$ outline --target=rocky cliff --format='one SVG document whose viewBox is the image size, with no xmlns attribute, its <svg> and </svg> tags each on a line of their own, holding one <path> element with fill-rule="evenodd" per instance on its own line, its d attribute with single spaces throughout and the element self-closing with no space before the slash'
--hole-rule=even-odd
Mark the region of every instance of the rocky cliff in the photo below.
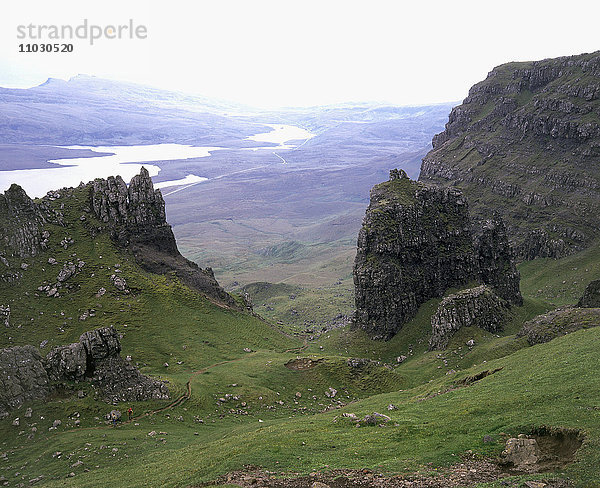
<svg viewBox="0 0 600 488">
<path fill-rule="evenodd" d="M 600 153 L 600 52 L 589 54 L 532 62 L 506 64 L 493 69 L 485 80 L 472 87 L 463 103 L 452 110 L 445 131 L 434 137 L 433 148 L 423 160 L 419 179 L 424 182 L 460 188 L 471 204 L 471 211 L 476 218 L 484 218 L 495 208 L 508 225 L 508 231 L 519 259 L 532 259 L 536 257 L 560 257 L 584 248 L 600 234 L 597 216 L 600 206 L 600 168 L 596 163 Z"/>
<path fill-rule="evenodd" d="M 12 185 L 4 194 L 0 194 L 0 281 L 10 284 L 20 280 L 27 265 L 23 260 L 29 257 L 38 256 L 46 250 L 50 234 L 46 228 L 48 223 L 67 228 L 70 222 L 65 222 L 65 214 L 76 214 L 92 238 L 99 233 L 108 232 L 117 246 L 135 256 L 136 262 L 146 270 L 158 274 L 175 273 L 183 282 L 214 300 L 229 306 L 236 306 L 235 302 L 218 284 L 210 268 L 203 269 L 180 255 L 171 227 L 166 220 L 164 200 L 159 190 L 154 190 L 152 181 L 146 169 L 142 168 L 140 174 L 134 177 L 128 186 L 120 176 L 98 179 L 76 189 L 67 188 L 51 192 L 42 199 L 34 201 L 17 185 Z M 80 270 L 85 263 L 77 259 L 65 265 L 53 283 L 46 285 L 43 290 L 50 296 L 58 296 L 63 283 Z M 66 250 L 72 243 L 68 237 L 61 244 Z M 57 201 L 65 202 L 58 206 L 49 204 Z M 82 206 L 80 197 L 83 192 L 85 198 Z M 89 219 L 90 213 L 96 219 Z"/>
<path fill-rule="evenodd" d="M 120 176 L 97 179 L 87 185 L 91 208 L 96 217 L 105 224 L 116 244 L 132 251 L 138 263 L 148 271 L 161 274 L 173 272 L 186 284 L 204 293 L 208 296 L 230 306 L 235 306 L 235 302 L 217 283 L 211 268 L 202 269 L 179 253 L 171 227 L 166 221 L 165 206 L 160 190 L 154 190 L 152 181 L 146 169 L 142 167 L 140 174 L 134 177 L 128 187 Z"/>
<path fill-rule="evenodd" d="M 20 186 L 13 184 L 4 194 L 0 194 L 0 240 L 0 257 L 3 265 L 8 267 L 10 257 L 22 258 L 37 255 L 44 247 L 42 232 L 44 222 L 43 212 L 26 194 Z"/>
<path fill-rule="evenodd" d="M 479 282 L 491 285 L 497 294 L 512 303 L 520 304 L 522 300 L 519 290 L 519 275 L 515 268 L 503 225 L 499 220 L 489 220 L 482 226 L 475 226 L 470 218 L 467 202 L 460 191 L 452 188 L 439 188 L 412 181 L 401 171 L 394 170 L 390 174 L 390 181 L 374 186 L 371 192 L 371 199 L 358 239 L 354 271 L 356 311 L 353 325 L 362 328 L 374 339 L 389 339 L 415 314 L 421 304 L 431 298 L 442 296 L 448 288 L 463 286 L 470 282 Z"/>
<path fill-rule="evenodd" d="M 143 375 L 120 356 L 121 346 L 117 331 L 112 328 L 101 328 L 81 334 L 80 342 L 54 348 L 44 359 L 37 348 L 30 346 L 17 346 L 0 350 L 0 417 L 6 415 L 9 410 L 20 407 L 23 403 L 44 398 L 48 396 L 57 382 L 74 381 L 88 381 L 98 388 L 101 398 L 110 402 L 155 399 L 167 399 L 169 395 L 166 385 L 162 382 Z"/>
</svg>

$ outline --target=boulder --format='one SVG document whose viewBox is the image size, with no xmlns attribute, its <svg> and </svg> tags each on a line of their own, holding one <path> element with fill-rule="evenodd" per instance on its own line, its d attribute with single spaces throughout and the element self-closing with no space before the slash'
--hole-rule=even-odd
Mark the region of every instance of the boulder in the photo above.
<svg viewBox="0 0 600 488">
<path fill-rule="evenodd" d="M 45 367 L 51 380 L 56 381 L 66 379 L 70 380 L 81 379 L 84 377 L 87 369 L 87 355 L 86 350 L 82 343 L 73 343 L 73 344 L 57 347 L 51 350 L 44 360 Z"/>
<path fill-rule="evenodd" d="M 452 336 L 461 328 L 475 326 L 495 333 L 502 329 L 504 319 L 509 308 L 508 302 L 497 296 L 489 286 L 481 285 L 481 286 L 464 290 L 446 297 L 441 302 L 431 319 L 432 333 L 429 343 L 430 350 L 445 348 Z M 471 348 L 474 344 L 474 341 L 470 340 L 468 344 Z"/>
<path fill-rule="evenodd" d="M 515 468 L 516 469 L 525 471 L 529 470 L 540 460 L 541 456 L 540 450 L 537 442 L 535 439 L 519 436 L 519 438 L 511 438 L 507 440 L 505 448 L 501 455 L 502 463 Z"/>
</svg>

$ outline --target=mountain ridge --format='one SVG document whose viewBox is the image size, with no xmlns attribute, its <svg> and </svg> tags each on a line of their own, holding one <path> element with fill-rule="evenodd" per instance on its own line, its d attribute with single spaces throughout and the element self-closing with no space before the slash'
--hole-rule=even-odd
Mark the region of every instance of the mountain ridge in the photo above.
<svg viewBox="0 0 600 488">
<path fill-rule="evenodd" d="M 484 80 L 473 86 L 462 104 L 452 110 L 445 130 L 433 138 L 433 148 L 422 161 L 419 180 L 443 186 L 455 186 L 463 190 L 476 216 L 484 214 L 487 207 L 495 207 L 506 221 L 518 259 L 532 259 L 536 257 L 561 257 L 585 248 L 599 235 L 600 229 L 595 223 L 600 197 L 600 168 L 596 162 L 600 152 L 600 52 L 531 62 L 504 64 L 493 69 Z"/>
</svg>

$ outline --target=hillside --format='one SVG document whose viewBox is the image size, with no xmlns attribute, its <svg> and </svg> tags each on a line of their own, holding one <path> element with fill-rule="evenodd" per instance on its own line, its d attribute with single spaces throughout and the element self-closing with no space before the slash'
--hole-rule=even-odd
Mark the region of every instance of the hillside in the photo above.
<svg viewBox="0 0 600 488">
<path fill-rule="evenodd" d="M 597 220 L 600 198 L 600 165 L 600 54 L 596 53 L 530 62 L 504 64 L 493 69 L 485 80 L 473 86 L 464 102 L 452 110 L 445 130 L 433 138 L 433 148 L 423 160 L 419 179 L 424 182 L 461 188 L 471 203 L 473 215 L 483 216 L 490 207 L 499 212 L 506 221 L 519 259 L 532 259 L 538 257 L 561 257 L 585 248 L 599 235 Z"/>
<path fill-rule="evenodd" d="M 402 475 L 420 486 L 468 486 L 512 476 L 513 487 L 524 479 L 549 481 L 546 475 L 503 471 L 494 463 L 508 437 L 522 433 L 538 436 L 542 445 L 572 445 L 556 454 L 548 450 L 544 456 L 584 487 L 600 482 L 594 468 L 600 456 L 594 410 L 600 399 L 594 397 L 597 363 L 593 345 L 599 329 L 577 331 L 548 343 L 528 348 L 527 339 L 514 337 L 525 321 L 553 307 L 526 294 L 524 307 L 517 307 L 502 331 L 494 333 L 473 327 L 457 331 L 443 351 L 428 351 L 427 338 L 431 332 L 430 318 L 441 298 L 429 299 L 389 342 L 372 342 L 363 331 L 342 327 L 303 341 L 288 336 L 236 305 L 225 304 L 220 296 L 190 287 L 176 269 L 148 268 L 148 259 L 140 259 L 138 237 L 129 233 L 128 215 L 136 222 L 136 188 L 146 188 L 144 202 L 154 198 L 155 205 L 141 206 L 157 220 L 145 230 L 164 238 L 168 233 L 160 200 L 143 175 L 130 185 L 126 199 L 108 198 L 114 206 L 94 208 L 94 195 L 120 195 L 101 191 L 104 186 L 119 188 L 118 179 L 102 180 L 74 189 L 63 189 L 33 202 L 15 186 L 5 196 L 2 246 L 6 269 L 0 284 L 4 317 L 9 325 L 0 328 L 0 345 L 5 348 L 32 343 L 44 356 L 54 347 L 76 342 L 83 332 L 114 325 L 121 340 L 121 356 L 151 378 L 166 381 L 171 399 L 105 403 L 93 379 L 65 379 L 51 384 L 52 394 L 45 400 L 29 400 L 0 421 L 0 480 L 9 485 L 32 484 L 47 486 L 193 486 L 225 476 L 243 486 L 253 479 L 270 487 L 274 473 L 291 477 L 289 486 L 303 486 L 301 475 L 316 473 L 309 479 L 332 483 L 333 477 L 362 478 L 365 487 L 402 479 L 373 477 L 366 469 Z M 104 417 L 114 408 L 123 412 L 132 405 L 135 419 L 111 425 Z M 71 261 L 78 269 L 53 292 L 51 285 Z M 597 254 L 588 254 L 576 265 L 600 273 Z M 382 413 L 381 425 L 368 426 L 373 412 Z M 529 269 L 524 279 L 539 273 L 540 267 Z M 561 283 L 555 271 L 547 284 Z M 578 410 L 573 412 L 573 397 L 577 397 Z M 293 294 L 293 286 L 280 291 Z M 463 345 L 474 338 L 473 348 Z"/>
<path fill-rule="evenodd" d="M 412 161 L 415 155 L 393 151 L 396 109 L 357 109 L 365 124 L 345 120 L 354 109 L 340 106 L 310 116 L 312 129 L 329 133 L 329 139 L 311 138 L 305 152 L 292 150 L 274 180 L 272 171 L 244 171 L 221 179 L 213 166 L 210 185 L 163 196 L 144 169 L 128 183 L 115 175 L 32 199 L 16 184 L 0 195 L 0 483 L 4 486 L 118 487 L 435 488 L 600 488 L 599 367 L 600 240 L 595 223 L 573 209 L 595 209 L 594 189 L 569 193 L 560 185 L 553 186 L 575 217 L 569 217 L 563 207 L 548 205 L 543 216 L 532 211 L 531 227 L 575 221 L 584 240 L 562 240 L 549 230 L 545 248 L 557 251 L 515 264 L 508 238 L 530 243 L 528 216 L 503 210 L 497 193 L 473 194 L 473 180 L 457 178 L 459 188 L 449 187 L 451 180 L 435 176 L 432 155 L 459 150 L 441 135 L 423 164 L 422 181 L 410 180 L 406 171 L 391 170 L 389 182 L 380 173 L 395 160 Z M 572 180 L 594 172 L 580 140 L 558 135 L 536 163 L 544 176 L 558 170 L 553 155 L 583 166 L 569 169 Z M 518 144 L 502 118 L 492 135 L 471 118 L 467 129 L 451 136 L 476 149 L 487 140 L 493 150 Z M 596 69 L 592 55 L 538 62 L 526 79 L 558 79 L 572 70 Z M 419 120 L 421 110 L 405 109 L 406 123 L 424 131 L 404 141 L 413 150 L 425 135 L 438 109 Z M 466 173 L 491 168 L 495 182 L 516 177 L 499 153 Z M 204 258 L 219 256 L 221 273 L 242 294 L 227 294 Z M 501 84 L 471 91 L 474 98 L 506 89 Z M 545 135 L 525 130 L 532 151 Z M 456 108 L 446 130 L 451 135 L 462 111 Z M 532 100 L 554 85 L 550 80 L 538 92 L 531 81 Z M 370 205 L 360 191 L 374 179 Z M 233 264 L 226 258 L 245 246 L 246 254 Z M 354 149 L 374 140 L 387 141 L 379 148 Z M 490 98 L 489 124 L 495 123 L 496 99 Z M 177 172 L 198 161 L 171 162 Z M 340 164 L 329 158 L 340 141 Z M 355 282 L 356 312 L 352 318 L 352 278 Z M 359 231 L 357 252 L 347 236 Z M 248 150 L 251 165 L 264 156 Z M 559 62 L 561 73 L 540 67 Z M 234 245 L 224 238 L 238 228 Z M 526 202 L 500 194 L 516 206 Z M 223 156 L 232 170 L 235 156 Z M 321 153 L 330 166 L 317 165 Z M 522 187 L 536 180 L 520 179 Z"/>
</svg>

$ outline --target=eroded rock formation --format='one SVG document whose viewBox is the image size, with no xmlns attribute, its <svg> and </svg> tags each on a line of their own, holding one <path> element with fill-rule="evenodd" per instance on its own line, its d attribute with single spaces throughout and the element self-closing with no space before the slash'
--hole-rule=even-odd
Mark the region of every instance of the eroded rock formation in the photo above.
<svg viewBox="0 0 600 488">
<path fill-rule="evenodd" d="M 114 328 L 101 328 L 83 333 L 79 342 L 54 348 L 43 358 L 36 347 L 30 346 L 18 346 L 0 350 L 0 416 L 28 401 L 43 399 L 50 393 L 53 382 L 76 381 L 90 381 L 99 389 L 103 399 L 107 401 L 129 401 L 168 398 L 168 389 L 164 383 L 143 375 L 120 356 L 121 346 L 117 332 Z"/>
<path fill-rule="evenodd" d="M 583 295 L 579 301 L 577 305 L 578 307 L 591 308 L 600 308 L 600 280 L 596 280 L 589 283 L 585 290 Z"/>
<path fill-rule="evenodd" d="M 143 166 L 140 173 L 132 179 L 128 187 L 120 176 L 98 179 L 88 184 L 91 208 L 98 219 L 105 223 L 114 241 L 121 247 L 126 247 L 132 251 L 138 263 L 148 271 L 161 274 L 173 272 L 188 285 L 229 306 L 235 306 L 235 302 L 217 283 L 211 268 L 202 269 L 196 264 L 186 259 L 179 253 L 171 227 L 166 221 L 165 206 L 160 190 L 155 190 L 148 172 Z"/>
<path fill-rule="evenodd" d="M 43 359 L 38 350 L 32 346 L 17 346 L 0 350 L 0 418 L 6 416 L 9 410 L 17 408 L 29 401 L 42 399 L 46 397 L 50 390 L 50 382 L 42 361 Z"/>
<path fill-rule="evenodd" d="M 452 188 L 438 188 L 409 180 L 403 172 L 392 171 L 389 181 L 375 186 L 371 192 L 371 199 L 358 239 L 358 247 L 354 270 L 356 310 L 354 325 L 363 329 L 374 339 L 389 339 L 416 313 L 420 305 L 432 298 L 442 296 L 447 289 L 477 282 L 490 285 L 498 295 L 514 304 L 522 304 L 522 299 L 519 290 L 519 275 L 514 265 L 504 226 L 499 219 L 487 221 L 476 233 L 469 215 L 467 202 L 460 191 Z"/>
<path fill-rule="evenodd" d="M 42 230 L 44 219 L 39 207 L 31 200 L 20 186 L 13 184 L 4 194 L 0 194 L 0 239 L 0 254 L 5 259 L 12 256 L 22 258 L 36 255 L 42 250 L 43 246 Z M 9 261 L 3 261 L 6 266 Z"/>
<path fill-rule="evenodd" d="M 507 301 L 497 296 L 489 286 L 482 285 L 477 287 L 464 290 L 448 296 L 443 299 L 431 319 L 432 335 L 429 344 L 430 349 L 442 349 L 446 347 L 451 337 L 460 329 L 464 327 L 478 327 L 493 333 L 502 330 L 504 319 L 510 306 Z"/>
</svg>

